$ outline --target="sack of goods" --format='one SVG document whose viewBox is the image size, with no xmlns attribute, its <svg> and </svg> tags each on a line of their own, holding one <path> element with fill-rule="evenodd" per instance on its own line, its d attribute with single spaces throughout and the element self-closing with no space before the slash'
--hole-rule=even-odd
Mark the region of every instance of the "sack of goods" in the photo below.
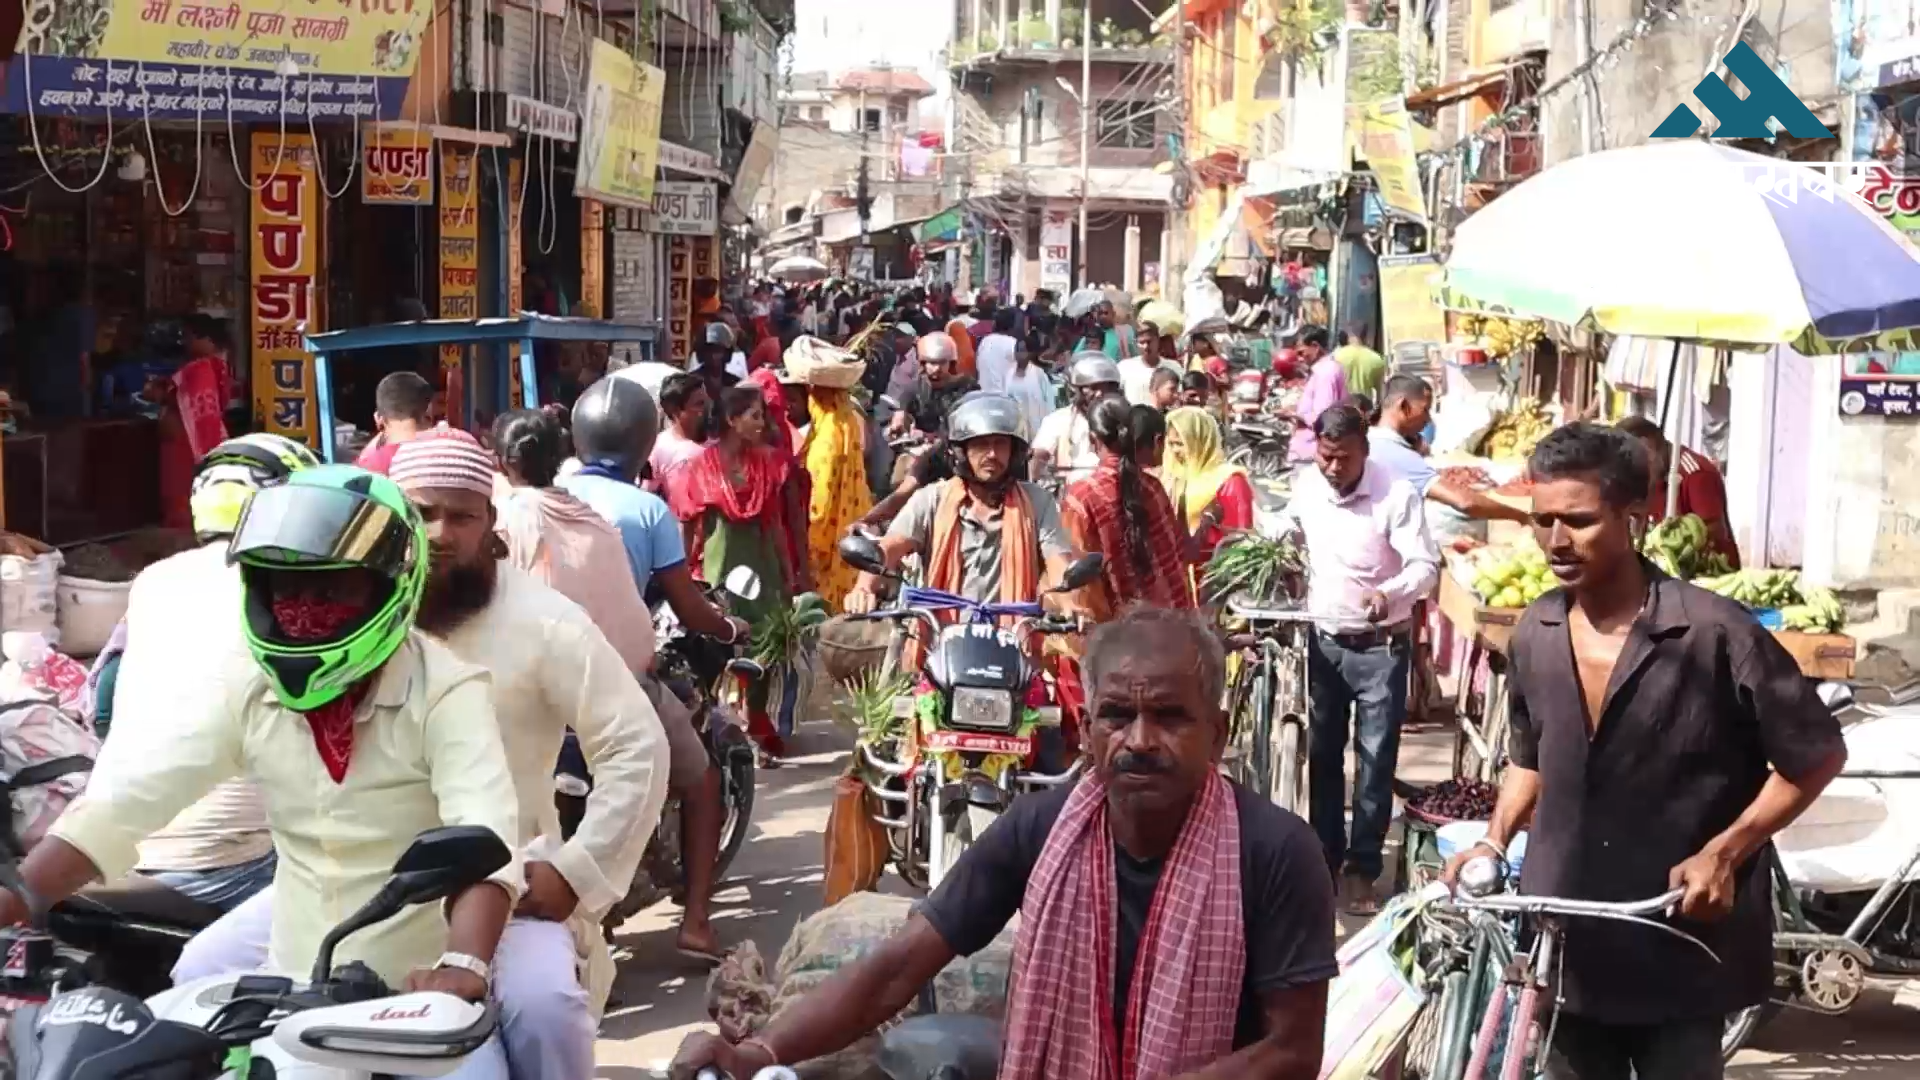
<svg viewBox="0 0 1920 1080">
<path fill-rule="evenodd" d="M 776 964 L 769 1016 L 751 1015 L 766 1007 L 765 1001 L 749 1001 L 765 989 L 748 985 L 764 975 L 744 964 L 730 981 L 714 980 L 709 987 L 708 1010 L 742 1036 L 765 1026 L 766 1020 L 833 975 L 842 966 L 860 959 L 907 924 L 915 902 L 909 898 L 860 892 L 803 920 L 791 935 Z M 968 1014 L 1000 1019 L 1004 1017 L 1015 930 L 1011 925 L 987 947 L 972 956 L 956 958 L 933 979 L 934 1005 L 940 1014 Z M 837 1054 L 807 1063 L 803 1074 L 813 1080 L 887 1080 L 876 1061 L 879 1041 L 876 1033 Z M 883 1028 L 922 1011 L 918 1001 Z M 735 997 L 747 1007 L 733 1008 Z"/>
<path fill-rule="evenodd" d="M 802 335 L 784 352 L 783 365 L 790 374 L 808 385 L 845 390 L 858 385 L 865 370 L 865 362 L 852 353 L 815 337 Z"/>
</svg>

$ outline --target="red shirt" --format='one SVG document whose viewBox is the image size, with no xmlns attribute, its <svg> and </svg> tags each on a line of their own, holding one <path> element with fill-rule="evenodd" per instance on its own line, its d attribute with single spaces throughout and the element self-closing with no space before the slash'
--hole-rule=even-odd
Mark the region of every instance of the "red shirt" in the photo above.
<svg viewBox="0 0 1920 1080">
<path fill-rule="evenodd" d="M 1250 530 L 1253 526 L 1254 493 L 1245 474 L 1236 474 L 1223 483 L 1215 493 L 1214 502 L 1218 507 L 1218 523 L 1197 535 L 1199 562 L 1203 567 L 1211 558 L 1215 550 L 1230 532 Z"/>
<path fill-rule="evenodd" d="M 1711 549 L 1723 555 L 1736 570 L 1740 567 L 1739 553 L 1728 523 L 1727 499 L 1723 475 L 1712 460 L 1683 447 L 1679 449 L 1679 481 L 1677 514 L 1696 514 L 1707 524 Z M 1656 523 L 1664 518 L 1668 502 L 1664 476 L 1651 501 L 1650 520 Z"/>
<path fill-rule="evenodd" d="M 365 470 L 383 475 L 387 474 L 397 451 L 402 443 L 382 440 L 363 450 L 356 460 L 354 465 Z"/>
<path fill-rule="evenodd" d="M 769 336 L 762 338 L 755 346 L 747 359 L 748 371 L 756 371 L 765 368 L 778 368 L 782 360 L 781 344 L 777 337 Z"/>
</svg>

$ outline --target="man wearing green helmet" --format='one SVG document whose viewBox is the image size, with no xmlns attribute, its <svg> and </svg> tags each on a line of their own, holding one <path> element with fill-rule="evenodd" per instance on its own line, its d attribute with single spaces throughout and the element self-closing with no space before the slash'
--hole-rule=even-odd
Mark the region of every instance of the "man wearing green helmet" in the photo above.
<svg viewBox="0 0 1920 1080">
<path fill-rule="evenodd" d="M 234 613 L 240 606 L 240 575 L 226 563 L 226 550 L 247 499 L 259 488 L 284 481 L 293 472 L 319 464 L 303 444 L 274 434 L 250 434 L 219 443 L 200 460 L 192 483 L 191 508 L 199 547 L 158 562 L 140 573 L 130 591 L 127 613 L 115 636 L 121 643 L 109 714 L 115 719 L 102 751 L 101 766 L 110 770 L 122 761 L 139 761 L 148 740 L 172 738 L 181 716 L 209 708 L 209 685 L 205 677 L 209 657 L 239 655 L 245 648 Z M 224 912 L 264 888 L 272 880 L 276 859 L 259 790 L 247 780 L 227 780 L 142 844 L 137 870 Z"/>
<path fill-rule="evenodd" d="M 135 861 L 137 843 L 223 779 L 240 774 L 260 785 L 280 859 L 268 967 L 297 975 L 311 966 L 323 934 L 377 894 L 398 857 L 418 833 L 444 825 L 481 825 L 510 841 L 519 835 L 517 806 L 498 795 L 512 783 L 484 672 L 412 627 L 426 584 L 428 541 L 420 516 L 392 481 L 350 466 L 324 465 L 295 471 L 282 483 L 260 489 L 246 504 L 228 551 L 241 581 L 240 615 L 246 655 L 222 657 L 199 671 L 217 691 L 212 707 L 182 714 L 165 740 L 143 740 L 141 758 L 102 769 L 21 866 L 25 894 L 0 893 L 0 924 L 23 922 L 33 904 L 57 903 L 91 880 L 124 874 Z M 392 985 L 442 991 L 476 1001 L 487 995 L 489 966 L 523 878 L 518 857 L 487 881 L 455 896 L 446 907 L 420 906 L 345 938 L 335 959 L 363 961 Z M 505 1077 L 504 1053 L 495 1044 L 463 1065 L 460 1075 Z"/>
</svg>

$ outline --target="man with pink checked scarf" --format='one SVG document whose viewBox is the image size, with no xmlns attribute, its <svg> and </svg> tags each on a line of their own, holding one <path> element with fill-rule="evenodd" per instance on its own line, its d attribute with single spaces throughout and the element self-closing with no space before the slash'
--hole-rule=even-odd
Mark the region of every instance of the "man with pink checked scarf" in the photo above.
<svg viewBox="0 0 1920 1080">
<path fill-rule="evenodd" d="M 1219 775 L 1228 730 L 1222 712 L 1226 654 L 1216 634 L 1190 612 L 1138 607 L 1092 633 L 1084 656 L 1093 774 L 1071 788 L 1024 796 L 974 844 L 900 932 L 786 1008 L 755 1036 L 730 1044 L 708 1033 L 689 1036 L 673 1065 L 674 1080 L 690 1080 L 708 1065 L 744 1078 L 771 1064 L 795 1064 L 843 1049 L 899 1012 L 952 958 L 984 948 L 1019 913 L 1000 1080 L 1315 1080 L 1321 1062 L 1328 984 L 1335 974 L 1333 883 L 1314 833 L 1301 819 Z"/>
</svg>

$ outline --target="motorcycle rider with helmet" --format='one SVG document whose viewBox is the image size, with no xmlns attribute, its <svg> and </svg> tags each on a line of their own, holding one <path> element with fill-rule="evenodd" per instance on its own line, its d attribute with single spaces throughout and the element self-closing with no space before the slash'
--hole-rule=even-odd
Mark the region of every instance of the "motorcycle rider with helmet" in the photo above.
<svg viewBox="0 0 1920 1080">
<path fill-rule="evenodd" d="M 276 434 L 256 433 L 229 439 L 215 446 L 198 463 L 189 503 L 198 547 L 148 566 L 133 581 L 120 631 L 122 646 L 113 665 L 112 725 L 97 764 L 107 770 L 140 758 L 151 741 L 172 739 L 181 717 L 195 715 L 206 708 L 209 686 L 204 679 L 182 678 L 180 672 L 202 672 L 208 655 L 243 655 L 245 646 L 235 613 L 240 607 L 240 575 L 227 563 L 227 548 L 248 498 L 258 489 L 285 481 L 293 472 L 319 465 L 318 458 L 303 444 Z M 137 871 L 224 913 L 266 887 L 273 879 L 276 860 L 260 790 L 242 778 L 223 782 L 140 845 Z"/>
<path fill-rule="evenodd" d="M 729 645 L 746 640 L 748 624 L 717 609 L 695 581 L 688 564 L 681 525 L 661 496 L 644 490 L 638 483 L 659 430 L 659 412 L 651 395 L 633 382 L 606 377 L 588 388 L 574 405 L 571 421 L 575 454 L 582 463 L 578 470 L 557 480 L 557 484 L 599 514 L 620 532 L 639 593 L 652 602 L 655 587 L 687 630 Z M 670 754 L 670 791 L 680 798 L 686 895 L 678 948 L 703 958 L 717 958 L 721 950 L 709 918 L 711 892 L 725 818 L 719 775 L 693 730 L 691 714 L 670 690 L 651 677 L 641 680 L 667 731 Z M 679 779 L 697 774 L 699 781 L 684 785 Z"/>
<path fill-rule="evenodd" d="M 946 452 L 955 476 L 915 491 L 878 543 L 889 569 L 897 568 L 909 554 L 920 554 L 925 570 L 924 584 L 981 601 L 1034 601 L 1047 584 L 1058 582 L 1071 553 L 1054 497 L 1042 488 L 1018 478 L 1030 443 L 1024 416 L 1017 402 L 1003 395 L 980 392 L 968 396 L 947 418 Z M 845 601 L 846 611 L 857 615 L 875 610 L 880 578 L 864 571 Z"/>
<path fill-rule="evenodd" d="M 1082 351 L 1075 355 L 1069 367 L 1067 380 L 1071 396 L 1070 402 L 1047 416 L 1035 438 L 1031 456 L 1032 477 L 1037 480 L 1056 478 L 1066 485 L 1084 478 L 1098 465 L 1099 453 L 1093 440 L 1089 416 L 1092 408 L 1104 396 L 1121 392 L 1123 378 L 1116 362 L 1098 351 Z"/>
<path fill-rule="evenodd" d="M 903 378 L 898 371 L 888 393 L 899 407 L 888 425 L 888 438 L 899 438 L 911 427 L 929 435 L 937 434 L 950 411 L 961 398 L 979 389 L 977 379 L 961 373 L 958 347 L 953 337 L 944 331 L 936 331 L 920 337 L 916 350 L 920 367 Z"/>
<path fill-rule="evenodd" d="M 469 665 L 413 625 L 427 581 L 428 538 L 418 513 L 392 480 L 347 465 L 307 467 L 252 495 L 236 527 L 227 558 L 238 567 L 239 593 L 230 612 L 241 625 L 244 651 L 211 655 L 176 677 L 206 682 L 210 707 L 177 716 L 167 739 L 144 740 L 138 758 L 102 759 L 89 785 L 20 866 L 21 888 L 0 893 L 0 924 L 20 923 L 96 879 L 117 877 L 133 867 L 139 842 L 221 781 L 238 774 L 261 790 L 280 863 L 267 966 L 276 972 L 304 978 L 326 933 L 381 892 L 396 861 L 422 831 L 448 825 L 481 826 L 507 841 L 520 835 L 516 802 L 499 796 L 513 783 L 483 669 Z M 495 950 L 521 888 L 522 866 L 516 854 L 504 868 L 439 905 L 418 906 L 343 939 L 334 959 L 363 962 L 391 986 L 445 992 L 473 1002 L 487 998 Z M 506 1078 L 504 1052 L 493 1039 L 452 1076 Z"/>
</svg>

